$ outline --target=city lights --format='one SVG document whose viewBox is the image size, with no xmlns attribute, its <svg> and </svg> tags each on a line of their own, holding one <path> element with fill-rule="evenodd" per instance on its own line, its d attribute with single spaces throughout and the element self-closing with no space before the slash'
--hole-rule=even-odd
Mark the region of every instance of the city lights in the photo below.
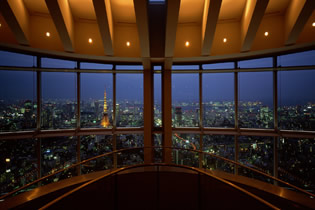
<svg viewBox="0 0 315 210">
<path fill-rule="evenodd" d="M 7 158 L 4 160 L 8 163 L 11 161 L 9 160 L 11 159 Z"/>
</svg>

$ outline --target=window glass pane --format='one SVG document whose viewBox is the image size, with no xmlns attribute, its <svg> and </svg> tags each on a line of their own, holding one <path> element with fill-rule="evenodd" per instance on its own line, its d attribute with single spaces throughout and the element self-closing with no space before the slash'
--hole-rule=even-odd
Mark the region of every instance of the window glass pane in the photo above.
<svg viewBox="0 0 315 210">
<path fill-rule="evenodd" d="M 0 194 L 3 195 L 27 184 L 37 179 L 37 178 L 36 151 L 35 149 L 36 141 L 35 139 L 23 139 L 19 140 L 0 140 L 0 158 L 1 162 L 0 173 Z"/>
<path fill-rule="evenodd" d="M 235 122 L 234 89 L 234 73 L 210 73 L 208 74 L 204 73 L 202 79 L 203 85 L 202 83 L 203 90 L 202 95 L 203 93 L 203 127 L 234 127 Z"/>
<path fill-rule="evenodd" d="M 113 82 L 112 74 L 88 73 L 81 73 L 81 107 L 80 105 L 81 111 L 81 127 L 85 128 L 86 127 L 111 128 L 113 124 L 113 93 L 112 86 L 113 88 L 112 80 Z"/>
<path fill-rule="evenodd" d="M 154 162 L 157 163 L 161 163 L 163 159 L 163 152 L 162 148 L 155 148 L 154 151 Z M 154 142 L 154 147 L 162 147 L 162 134 L 158 133 L 159 134 L 153 134 Z"/>
<path fill-rule="evenodd" d="M 113 66 L 112 64 L 107 64 L 91 63 L 87 63 L 83 62 L 81 63 L 80 64 L 80 68 L 83 69 L 99 69 L 112 70 Z"/>
<path fill-rule="evenodd" d="M 273 77 L 272 72 L 240 72 L 239 75 L 239 121 L 240 127 L 245 128 L 273 128 Z"/>
<path fill-rule="evenodd" d="M 184 150 L 177 149 L 173 149 L 173 154 L 172 152 L 173 158 L 173 163 L 178 164 L 191 166 L 196 167 L 200 166 L 199 165 L 199 153 L 197 152 L 190 151 L 185 149 L 195 150 L 199 150 L 200 149 L 200 145 L 199 143 L 200 139 L 200 135 L 196 134 L 182 134 L 174 133 L 173 136 L 173 147 L 176 148 L 181 148 Z"/>
<path fill-rule="evenodd" d="M 74 61 L 64 60 L 58 59 L 46 58 L 42 58 L 41 63 L 42 67 L 45 68 L 71 68 L 73 69 L 77 67 L 77 63 Z"/>
<path fill-rule="evenodd" d="M 204 64 L 203 63 L 202 68 L 206 70 L 209 69 L 234 69 L 234 63 L 232 62 L 228 62 L 226 63 L 220 63 L 208 64 Z"/>
<path fill-rule="evenodd" d="M 239 136 L 239 161 L 243 164 L 247 166 L 258 170 L 273 176 L 273 137 L 246 136 Z M 257 173 L 244 168 L 239 167 L 239 174 L 245 176 L 254 178 L 271 183 L 274 181 L 270 179 Z"/>
<path fill-rule="evenodd" d="M 204 135 L 203 138 L 203 151 L 212 154 L 216 155 L 232 160 L 234 160 L 235 154 L 234 140 L 234 136 L 216 135 Z M 204 166 L 208 169 L 215 170 L 217 169 L 232 173 L 233 173 L 234 169 L 234 165 L 220 159 L 214 157 L 210 155 L 205 154 L 204 157 Z"/>
<path fill-rule="evenodd" d="M 162 105 L 161 98 L 162 100 L 161 93 L 161 82 L 162 84 L 161 78 L 161 74 L 154 74 L 154 126 L 157 127 L 161 127 L 162 125 Z"/>
<path fill-rule="evenodd" d="M 81 141 L 81 161 L 97 156 L 103 154 L 110 152 L 113 150 L 112 138 L 112 135 L 89 135 L 87 136 L 82 136 L 80 137 Z M 110 156 L 105 156 L 88 162 L 81 167 L 82 174 L 85 174 L 96 171 L 111 169 L 113 164 L 113 155 L 108 155 Z"/>
<path fill-rule="evenodd" d="M 2 51 L 0 51 L 0 66 L 8 66 L 27 67 L 36 67 L 37 65 L 37 57 L 35 56 L 28 55 L 17 53 Z"/>
<path fill-rule="evenodd" d="M 141 65 L 116 65 L 116 70 L 143 70 L 143 66 Z"/>
<path fill-rule="evenodd" d="M 240 61 L 238 63 L 239 68 L 260 68 L 269 67 L 273 67 L 273 60 L 270 56 L 270 58 L 264 58 L 248 60 Z"/>
<path fill-rule="evenodd" d="M 41 125 L 43 129 L 73 128 L 76 127 L 76 73 L 47 72 L 42 72 L 42 106 L 41 111 L 42 119 Z"/>
<path fill-rule="evenodd" d="M 280 138 L 279 145 L 279 169 L 278 167 L 279 178 L 282 180 L 306 190 L 310 191 L 311 193 L 315 192 L 315 139 L 291 138 Z"/>
<path fill-rule="evenodd" d="M 199 105 L 199 74 L 172 74 L 172 123 L 173 127 L 194 127 L 199 126 L 199 114 L 200 110 Z"/>
<path fill-rule="evenodd" d="M 199 70 L 199 65 L 173 65 L 172 68 L 172 70 Z"/>
<path fill-rule="evenodd" d="M 308 51 L 296 53 L 279 56 L 278 57 L 278 66 L 302 66 L 315 65 L 315 50 L 311 50 L 313 51 Z"/>
<path fill-rule="evenodd" d="M 28 130 L 36 128 L 37 105 L 36 86 L 36 72 L 16 71 L 2 71 L 1 69 L 0 74 L 0 132 L 13 131 L 24 130 Z"/>
<path fill-rule="evenodd" d="M 76 137 L 54 137 L 52 138 L 46 138 L 42 139 L 41 144 L 42 166 L 41 171 L 42 169 L 42 177 L 52 173 L 70 166 L 76 162 Z M 47 182 L 56 182 L 60 180 L 68 178 L 76 175 L 76 171 L 74 167 L 72 169 L 64 171 L 65 172 L 60 173 L 53 177 Z"/>
<path fill-rule="evenodd" d="M 280 129 L 291 130 L 315 130 L 315 91 L 314 87 L 315 81 L 315 70 L 302 70 L 300 71 L 282 71 L 278 72 L 278 107 L 279 125 Z"/>
<path fill-rule="evenodd" d="M 118 167 L 122 167 L 128 165 L 141 164 L 145 161 L 144 160 L 143 148 L 135 149 L 130 149 L 123 151 L 118 154 L 117 155 L 117 163 Z M 127 134 L 125 135 L 117 135 L 116 142 L 117 140 L 117 150 L 130 148 L 143 147 L 144 145 L 143 134 Z"/>
<path fill-rule="evenodd" d="M 116 95 L 117 99 L 116 100 L 116 109 L 117 127 L 139 127 L 143 126 L 143 74 L 117 74 L 116 81 L 117 92 Z"/>
<path fill-rule="evenodd" d="M 153 70 L 162 70 L 162 66 L 155 66 L 154 65 Z"/>
</svg>

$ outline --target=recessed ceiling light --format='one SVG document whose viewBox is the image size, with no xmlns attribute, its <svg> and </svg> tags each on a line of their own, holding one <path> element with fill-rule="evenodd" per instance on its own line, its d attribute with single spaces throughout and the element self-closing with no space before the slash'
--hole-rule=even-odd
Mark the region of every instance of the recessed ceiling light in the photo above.
<svg viewBox="0 0 315 210">
<path fill-rule="evenodd" d="M 126 43 L 127 48 L 128 47 L 130 46 L 130 42 L 128 40 Z"/>
<path fill-rule="evenodd" d="M 269 32 L 265 32 L 264 35 L 267 36 L 269 35 Z"/>
<path fill-rule="evenodd" d="M 7 163 L 11 161 L 9 160 L 11 159 L 7 158 L 5 160 Z"/>
<path fill-rule="evenodd" d="M 50 37 L 50 32 L 46 32 L 46 36 L 49 37 Z"/>
<path fill-rule="evenodd" d="M 88 41 L 91 45 L 93 41 L 92 38 L 89 38 Z"/>
<path fill-rule="evenodd" d="M 224 38 L 223 41 L 225 44 L 227 42 L 227 38 Z"/>
<path fill-rule="evenodd" d="M 313 21 L 312 26 L 315 27 L 315 22 L 314 23 Z"/>
<path fill-rule="evenodd" d="M 189 47 L 190 46 L 190 42 L 188 41 L 186 41 L 185 44 L 186 47 Z"/>
</svg>

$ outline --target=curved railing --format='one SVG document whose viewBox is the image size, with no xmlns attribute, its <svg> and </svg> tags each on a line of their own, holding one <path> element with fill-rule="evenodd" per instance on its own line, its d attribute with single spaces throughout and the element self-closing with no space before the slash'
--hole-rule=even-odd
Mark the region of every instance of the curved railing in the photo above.
<svg viewBox="0 0 315 210">
<path fill-rule="evenodd" d="M 280 209 L 267 201 L 259 197 L 240 187 L 230 182 L 218 177 L 208 173 L 200 169 L 183 165 L 170 164 L 162 163 L 152 163 L 150 164 L 143 164 L 124 167 L 116 170 L 112 172 L 106 174 L 90 181 L 68 192 L 59 197 L 40 208 L 40 210 L 49 208 L 55 204 L 59 201 L 76 192 L 100 180 L 110 176 L 126 170 L 131 169 L 142 167 L 158 166 L 167 166 L 183 168 L 188 169 L 213 178 L 247 195 L 270 208 L 275 209 Z"/>
<path fill-rule="evenodd" d="M 223 161 L 240 168 L 244 168 L 268 178 L 278 182 L 282 184 L 292 188 L 295 190 L 312 197 L 314 199 L 315 195 L 305 190 L 295 186 L 291 184 L 280 179 L 265 173 L 259 170 L 250 167 L 235 161 L 216 155 L 211 153 L 198 150 L 181 148 L 169 147 L 135 147 L 133 148 L 129 148 L 117 150 L 96 156 L 93 157 L 72 165 L 68 167 L 61 169 L 53 173 L 38 179 L 19 188 L 4 195 L 0 197 L 0 200 L 2 200 L 34 185 L 65 171 L 78 167 L 85 166 L 83 165 L 92 161 L 100 158 L 117 154 L 128 151 L 149 149 L 168 149 L 175 150 L 188 151 L 192 152 L 197 153 L 200 155 L 208 155 L 214 158 L 216 158 Z"/>
</svg>

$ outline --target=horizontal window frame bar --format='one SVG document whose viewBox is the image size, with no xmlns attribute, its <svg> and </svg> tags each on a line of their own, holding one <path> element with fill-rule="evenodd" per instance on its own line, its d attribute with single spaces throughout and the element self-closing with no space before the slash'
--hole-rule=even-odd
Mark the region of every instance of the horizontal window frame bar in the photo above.
<svg viewBox="0 0 315 210">
<path fill-rule="evenodd" d="M 100 135 L 104 135 L 137 134 L 143 134 L 145 130 L 141 127 L 137 127 L 133 128 L 129 127 L 127 128 L 115 128 L 109 129 L 95 128 L 73 129 L 67 129 L 31 131 L 7 132 L 0 133 L 0 140 L 20 139 L 35 138 L 47 138 L 51 137 L 72 136 Z M 249 136 L 259 136 L 293 138 L 315 138 L 315 131 L 308 131 L 286 130 L 264 129 L 257 129 L 243 128 L 239 129 L 231 128 L 203 128 L 198 127 L 194 128 L 173 128 L 172 133 L 187 134 L 217 135 L 226 135 Z M 158 134 L 162 133 L 162 131 L 155 131 L 152 133 Z"/>
</svg>

